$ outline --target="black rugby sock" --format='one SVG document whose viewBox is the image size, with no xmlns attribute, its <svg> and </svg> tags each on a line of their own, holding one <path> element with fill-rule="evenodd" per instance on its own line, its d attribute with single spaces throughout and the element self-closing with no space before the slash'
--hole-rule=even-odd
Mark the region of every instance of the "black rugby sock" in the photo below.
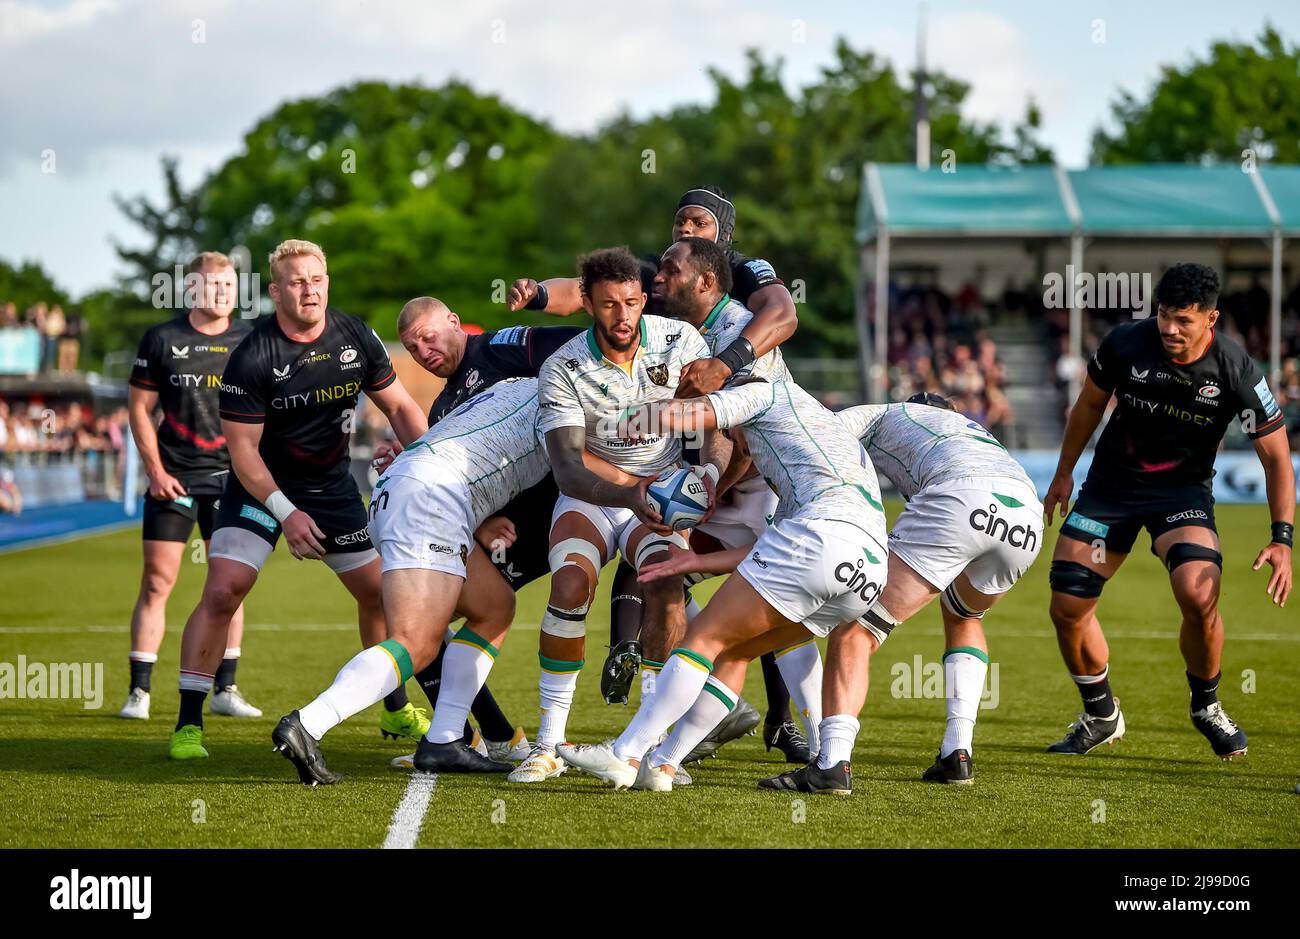
<svg viewBox="0 0 1300 939">
<path fill-rule="evenodd" d="M 138 688 L 148 693 L 151 689 L 151 675 L 154 662 L 139 661 L 135 659 L 130 659 L 130 686 L 127 692 Z"/>
<path fill-rule="evenodd" d="M 223 658 L 214 678 L 214 688 L 217 693 L 236 683 L 236 669 L 239 661 L 238 657 Z"/>
<path fill-rule="evenodd" d="M 471 712 L 478 724 L 483 737 L 495 743 L 508 742 L 514 738 L 514 728 L 495 699 L 487 685 L 485 683 L 471 704 Z"/>
<path fill-rule="evenodd" d="M 611 648 L 620 642 L 638 639 L 643 613 L 643 594 L 634 569 L 624 561 L 619 561 L 611 588 L 610 633 L 610 644 Z"/>
<path fill-rule="evenodd" d="M 1114 714 L 1116 707 L 1109 683 L 1109 670 L 1107 666 L 1099 676 L 1072 676 L 1080 692 L 1086 713 L 1090 716 L 1108 718 Z"/>
<path fill-rule="evenodd" d="M 180 708 L 178 720 L 175 729 L 179 730 L 182 726 L 193 725 L 203 728 L 203 708 L 208 692 L 198 690 L 180 689 Z"/>
<path fill-rule="evenodd" d="M 431 709 L 436 709 L 440 688 L 443 659 L 441 649 L 438 654 L 427 667 L 415 673 L 415 678 L 429 701 Z"/>
<path fill-rule="evenodd" d="M 767 696 L 768 708 L 765 720 L 766 725 L 777 725 L 793 720 L 789 707 L 790 699 L 789 691 L 779 671 L 774 653 L 769 652 L 761 656 L 761 665 Z"/>
<path fill-rule="evenodd" d="M 1218 701 L 1217 692 L 1220 683 L 1221 671 L 1212 678 L 1208 679 L 1200 678 L 1187 671 L 1186 675 L 1191 692 L 1191 710 L 1195 712 L 1203 710 Z"/>
<path fill-rule="evenodd" d="M 383 700 L 385 709 L 390 712 L 395 712 L 401 710 L 409 704 L 409 700 L 403 683 L 394 691 L 385 696 Z"/>
</svg>

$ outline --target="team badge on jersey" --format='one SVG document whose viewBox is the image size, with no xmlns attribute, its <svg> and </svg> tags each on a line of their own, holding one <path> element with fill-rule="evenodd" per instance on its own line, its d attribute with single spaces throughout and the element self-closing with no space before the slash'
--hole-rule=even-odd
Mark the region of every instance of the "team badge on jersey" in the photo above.
<svg viewBox="0 0 1300 939">
<path fill-rule="evenodd" d="M 659 386 L 666 386 L 668 382 L 669 370 L 666 364 L 647 366 L 647 375 L 653 383 Z"/>
</svg>

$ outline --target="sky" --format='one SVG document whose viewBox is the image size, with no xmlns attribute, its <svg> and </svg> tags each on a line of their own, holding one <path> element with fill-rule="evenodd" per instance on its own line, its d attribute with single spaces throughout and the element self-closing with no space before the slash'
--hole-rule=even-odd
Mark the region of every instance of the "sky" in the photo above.
<svg viewBox="0 0 1300 939">
<path fill-rule="evenodd" d="M 415 0 L 0 0 L 0 258 L 12 263 L 36 259 L 74 295 L 110 283 L 119 267 L 112 243 L 141 244 L 141 233 L 113 204 L 113 194 L 161 196 L 160 155 L 177 155 L 186 184 L 194 184 L 239 150 L 243 134 L 278 104 L 363 79 L 441 83 L 454 76 L 566 131 L 591 131 L 623 110 L 640 117 L 711 97 L 710 66 L 739 77 L 747 47 L 785 60 L 784 79 L 791 90 L 815 80 L 837 37 L 878 52 L 904 72 L 915 66 L 917 25 L 924 5 L 930 66 L 971 83 L 965 115 L 1010 126 L 1022 118 L 1030 95 L 1043 111 L 1042 137 L 1066 167 L 1086 164 L 1092 132 L 1108 120 L 1110 104 L 1123 89 L 1145 96 L 1163 67 L 1203 56 L 1214 39 L 1252 40 L 1269 21 L 1293 42 L 1300 41 L 1300 3 L 1290 0 L 1112 2 L 1105 0 L 970 2 L 798 2 L 679 0 L 639 3 L 506 0 L 458 4 Z"/>
</svg>

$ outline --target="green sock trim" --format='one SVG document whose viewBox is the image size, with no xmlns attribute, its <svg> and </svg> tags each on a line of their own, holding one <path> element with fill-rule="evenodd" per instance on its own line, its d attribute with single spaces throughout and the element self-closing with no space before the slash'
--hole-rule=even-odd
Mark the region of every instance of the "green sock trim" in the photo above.
<svg viewBox="0 0 1300 939">
<path fill-rule="evenodd" d="M 724 704 L 729 712 L 733 710 L 735 706 L 735 702 L 729 698 L 724 692 L 712 683 L 705 683 L 704 690 L 712 695 Z"/>
<path fill-rule="evenodd" d="M 585 664 L 585 660 L 571 661 L 557 660 L 549 658 L 539 652 L 539 661 L 542 668 L 547 671 L 564 673 L 571 672 L 577 672 L 581 670 Z"/>
<path fill-rule="evenodd" d="M 491 643 L 471 630 L 467 627 L 462 627 L 455 635 L 451 641 L 475 646 L 485 652 L 494 659 L 498 656 L 500 650 Z"/>
<path fill-rule="evenodd" d="M 944 660 L 950 655 L 957 653 L 967 653 L 979 659 L 987 665 L 990 661 L 986 652 L 975 647 L 962 646 L 948 649 L 943 653 Z"/>
<path fill-rule="evenodd" d="M 386 650 L 397 664 L 401 681 L 404 682 L 412 676 L 414 672 L 411 658 L 407 650 L 398 641 L 387 639 L 377 645 Z"/>
<path fill-rule="evenodd" d="M 713 664 L 709 659 L 689 649 L 679 647 L 673 650 L 669 656 L 680 656 L 699 665 L 709 672 L 712 672 Z"/>
<path fill-rule="evenodd" d="M 653 670 L 661 670 L 665 663 L 657 661 L 645 659 L 643 658 L 641 663 L 643 668 L 647 668 Z"/>
</svg>

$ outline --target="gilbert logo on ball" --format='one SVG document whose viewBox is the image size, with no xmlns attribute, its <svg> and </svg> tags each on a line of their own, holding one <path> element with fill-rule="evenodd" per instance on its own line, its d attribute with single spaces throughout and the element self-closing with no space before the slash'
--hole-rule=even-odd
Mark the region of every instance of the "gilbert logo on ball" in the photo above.
<svg viewBox="0 0 1300 939">
<path fill-rule="evenodd" d="M 658 511 L 666 524 L 676 532 L 694 527 L 708 511 L 709 501 L 707 486 L 696 473 L 687 468 L 664 471 L 657 480 L 648 487 L 648 494 L 652 507 Z"/>
</svg>

